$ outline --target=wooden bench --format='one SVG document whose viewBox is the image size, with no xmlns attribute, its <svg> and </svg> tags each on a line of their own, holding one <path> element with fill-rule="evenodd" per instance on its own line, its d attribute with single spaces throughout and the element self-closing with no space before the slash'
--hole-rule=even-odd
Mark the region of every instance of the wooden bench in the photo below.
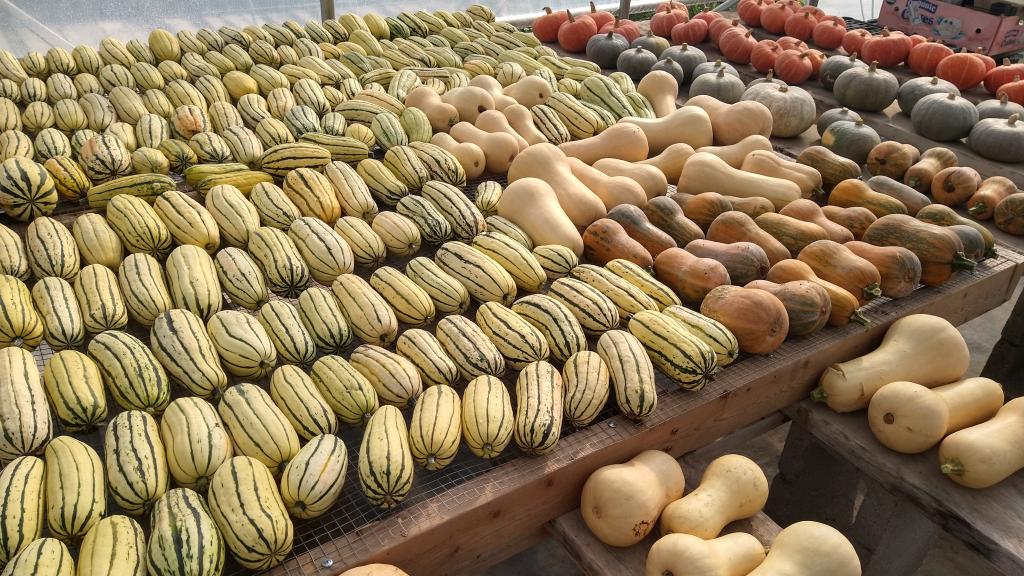
<svg viewBox="0 0 1024 576">
<path fill-rule="evenodd" d="M 618 576 L 643 574 L 648 552 L 660 535 L 657 528 L 641 542 L 628 548 L 619 548 L 608 546 L 595 537 L 586 525 L 578 508 L 550 522 L 547 527 L 549 533 L 560 542 L 588 576 Z M 699 483 L 701 475 L 710 462 L 719 456 L 730 453 L 744 453 L 765 467 L 773 467 L 774 462 L 769 461 L 776 451 L 771 449 L 752 445 L 759 437 L 783 424 L 786 418 L 780 413 L 775 413 L 751 425 L 696 451 L 689 453 L 680 459 L 686 479 L 686 493 L 692 491 Z M 735 522 L 727 526 L 723 533 L 745 532 L 753 535 L 768 547 L 782 528 L 762 512 L 749 519 Z"/>
<path fill-rule="evenodd" d="M 956 484 L 939 473 L 936 449 L 917 455 L 898 454 L 883 447 L 871 434 L 864 411 L 839 415 L 824 406 L 805 401 L 785 411 L 793 420 L 766 509 L 781 525 L 806 518 L 835 525 L 850 537 L 862 558 L 865 576 L 914 575 L 941 531 L 964 543 L 1004 575 L 1024 574 L 1024 477 L 1020 473 L 987 490 L 972 490 Z M 992 571 L 976 566 L 968 572 L 973 575 Z"/>
</svg>

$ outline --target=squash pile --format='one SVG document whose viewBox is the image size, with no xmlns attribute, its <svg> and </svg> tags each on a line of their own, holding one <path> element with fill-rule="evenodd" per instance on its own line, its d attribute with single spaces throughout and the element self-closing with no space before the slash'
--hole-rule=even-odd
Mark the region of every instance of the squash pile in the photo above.
<svg viewBox="0 0 1024 576">
<path fill-rule="evenodd" d="M 990 379 L 981 377 L 963 378 L 970 364 L 968 347 L 959 331 L 946 320 L 935 316 L 920 314 L 897 319 L 887 331 L 879 347 L 870 353 L 832 366 L 823 373 L 812 397 L 838 412 L 851 412 L 866 408 L 870 429 L 882 445 L 899 453 L 916 454 L 938 447 L 939 470 L 962 486 L 979 489 L 995 485 L 1023 468 L 1024 462 L 1017 447 L 1021 437 L 1020 421 L 1024 402 L 1016 398 L 1005 403 L 1002 385 Z"/>
<path fill-rule="evenodd" d="M 626 547 L 638 544 L 659 524 L 661 536 L 651 547 L 646 559 L 645 574 L 650 576 L 685 573 L 700 570 L 710 573 L 749 575 L 789 573 L 855 576 L 861 574 L 861 565 L 852 544 L 837 530 L 817 522 L 798 522 L 778 533 L 766 555 L 765 546 L 752 535 L 740 531 L 721 535 L 727 524 L 759 514 L 767 501 L 769 485 L 764 473 L 757 464 L 745 456 L 730 454 L 719 457 L 706 466 L 697 489 L 684 495 L 684 474 L 679 462 L 664 452 L 651 450 L 642 453 L 625 463 L 605 466 L 592 473 L 582 488 L 580 510 L 587 526 L 598 539 L 611 546 Z"/>
</svg>

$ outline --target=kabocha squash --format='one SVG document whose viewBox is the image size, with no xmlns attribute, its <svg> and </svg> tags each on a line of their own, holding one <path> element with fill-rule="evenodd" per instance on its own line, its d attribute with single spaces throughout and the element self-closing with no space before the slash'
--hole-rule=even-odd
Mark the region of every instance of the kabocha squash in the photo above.
<svg viewBox="0 0 1024 576">
<path fill-rule="evenodd" d="M 778 240 L 793 255 L 799 254 L 804 247 L 815 241 L 828 239 L 828 232 L 816 224 L 780 214 L 774 213 L 765 213 L 754 219 L 757 226 Z"/>
<path fill-rule="evenodd" d="M 719 68 L 717 72 L 696 76 L 691 83 L 688 94 L 689 99 L 699 96 L 711 97 L 727 104 L 733 104 L 739 101 L 743 95 L 744 87 L 743 81 L 731 74 L 727 74 L 724 68 Z"/>
<path fill-rule="evenodd" d="M 844 227 L 833 222 L 826 217 L 819 206 L 811 200 L 801 199 L 788 204 L 778 214 L 815 224 L 825 230 L 830 240 L 841 243 L 855 239 L 853 233 Z"/>
<path fill-rule="evenodd" d="M 742 100 L 750 100 L 759 102 L 766 106 L 772 115 L 772 136 L 783 138 L 794 137 L 802 133 L 815 123 L 816 115 L 816 110 L 813 98 L 807 91 L 795 86 L 786 86 L 769 82 L 750 86 L 742 95 Z"/>
<path fill-rule="evenodd" d="M 641 453 L 626 463 L 609 465 L 599 468 L 589 476 L 582 489 L 580 508 L 585 523 L 598 539 L 611 546 L 624 547 L 638 543 L 650 533 L 666 505 L 682 497 L 684 489 L 684 474 L 678 462 L 670 455 L 662 451 L 650 450 Z M 637 486 L 645 486 L 644 490 L 637 490 Z"/>
<path fill-rule="evenodd" d="M 709 292 L 716 287 L 731 284 L 728 272 L 722 264 L 715 260 L 707 258 L 699 258 L 680 248 L 669 248 L 659 254 L 654 263 L 655 277 L 668 286 L 679 296 L 683 303 L 689 306 L 699 306 Z"/>
<path fill-rule="evenodd" d="M 588 226 L 583 235 L 583 255 L 585 259 L 603 265 L 612 260 L 621 258 L 647 268 L 653 267 L 653 259 L 651 253 L 641 244 L 629 236 L 623 226 L 616 221 L 608 218 L 602 218 Z"/>
<path fill-rule="evenodd" d="M 829 125 L 821 135 L 822 145 L 839 155 L 850 159 L 860 165 L 865 163 L 871 150 L 880 143 L 880 138 L 875 130 L 859 120 L 854 122 L 844 121 L 838 121 Z"/>
<path fill-rule="evenodd" d="M 878 68 L 877 63 L 874 62 L 866 68 L 858 67 L 850 68 L 839 75 L 832 89 L 837 101 L 842 105 L 853 110 L 872 112 L 881 112 L 895 101 L 897 95 L 899 83 L 895 76 L 889 72 Z"/>
<path fill-rule="evenodd" d="M 629 237 L 636 241 L 648 252 L 651 257 L 655 257 L 663 251 L 669 248 L 676 247 L 676 243 L 670 235 L 651 223 L 644 211 L 634 205 L 619 205 L 608 212 L 608 218 L 618 223 Z"/>
<path fill-rule="evenodd" d="M 817 400 L 824 400 L 830 408 L 838 412 L 856 411 L 867 407 L 873 395 L 886 384 L 897 381 L 910 381 L 930 388 L 958 380 L 966 372 L 970 361 L 968 349 L 963 337 L 955 327 L 943 318 L 924 314 L 914 314 L 898 319 L 890 326 L 878 348 L 867 354 L 829 367 L 823 372 L 813 396 Z M 899 358 L 914 358 L 915 362 L 902 362 Z"/>
<path fill-rule="evenodd" d="M 920 261 L 916 255 L 906 248 L 895 246 L 875 246 L 861 241 L 851 241 L 843 245 L 858 256 L 872 263 L 878 271 L 881 279 L 880 286 L 882 295 L 891 298 L 901 298 L 910 294 L 920 282 L 922 271 Z"/>
<path fill-rule="evenodd" d="M 604 69 L 614 69 L 620 55 L 629 48 L 629 41 L 623 36 L 612 31 L 608 31 L 607 34 L 596 34 L 590 37 L 585 46 L 585 51 L 588 59 L 594 62 Z"/>
<path fill-rule="evenodd" d="M 820 240 L 807 245 L 798 255 L 799 260 L 809 265 L 816 275 L 843 288 L 858 298 L 859 302 L 864 303 L 881 295 L 881 278 L 879 272 L 872 263 L 858 256 L 840 243 L 830 240 Z"/>
<path fill-rule="evenodd" d="M 634 82 L 638 82 L 650 71 L 652 66 L 657 62 L 658 55 L 651 51 L 635 44 L 635 38 L 631 48 L 620 53 L 616 60 L 616 69 L 629 75 Z"/>
<path fill-rule="evenodd" d="M 878 217 L 894 214 L 907 214 L 907 208 L 902 202 L 888 195 L 873 191 L 864 181 L 857 179 L 847 179 L 837 184 L 829 195 L 828 200 L 829 205 L 845 208 L 858 206 L 866 208 Z"/>
<path fill-rule="evenodd" d="M 774 265 L 768 274 L 767 280 L 780 284 L 800 280 L 810 281 L 825 289 L 831 301 L 831 310 L 828 323 L 833 326 L 846 326 L 851 320 L 866 325 L 869 321 L 859 312 L 859 301 L 853 294 L 837 285 L 818 277 L 808 265 L 800 260 L 792 259 L 782 261 Z"/>
<path fill-rule="evenodd" d="M 924 193 L 930 192 L 933 178 L 943 169 L 958 166 L 958 159 L 954 152 L 946 148 L 935 147 L 927 150 L 921 155 L 920 159 L 908 168 L 903 179 L 904 183 L 918 191 Z"/>
<path fill-rule="evenodd" d="M 770 150 L 751 150 L 742 161 L 740 169 L 747 172 L 789 180 L 793 182 L 799 186 L 803 198 L 809 198 L 818 197 L 824 194 L 822 189 L 823 181 L 821 173 L 815 168 L 786 159 Z"/>
<path fill-rule="evenodd" d="M 726 146 L 739 143 L 749 136 L 758 135 L 766 138 L 772 134 L 773 126 L 773 117 L 771 112 L 764 104 L 751 100 L 745 100 L 731 104 L 727 104 L 709 96 L 701 96 L 690 98 L 683 107 L 698 107 L 705 111 L 710 119 L 713 133 L 713 138 L 715 146 Z"/>
<path fill-rule="evenodd" d="M 871 178 L 866 181 L 869 188 L 878 193 L 887 195 L 897 200 L 903 204 L 909 214 L 914 215 L 927 206 L 931 204 L 931 200 L 926 196 L 895 179 L 885 176 L 878 175 Z"/>
<path fill-rule="evenodd" d="M 735 335 L 741 351 L 753 354 L 768 354 L 778 348 L 786 338 L 789 329 L 788 314 L 782 302 L 773 295 L 764 291 L 733 286 L 720 286 L 709 291 L 700 306 L 700 313 L 721 323 Z"/>
<path fill-rule="evenodd" d="M 636 117 L 627 117 L 622 119 L 623 123 L 639 126 L 646 137 L 648 150 L 644 157 L 634 159 L 624 158 L 633 161 L 645 160 L 646 156 L 660 154 L 670 146 L 679 143 L 686 143 L 695 149 L 712 144 L 713 139 L 712 122 L 709 115 L 703 109 L 692 106 L 684 106 L 665 116 L 655 119 L 647 119 Z M 617 148 L 619 143 L 614 143 Z"/>
<path fill-rule="evenodd" d="M 759 466 L 747 457 L 735 454 L 727 454 L 712 461 L 703 473 L 699 486 L 683 498 L 674 501 L 664 508 L 660 521 L 661 534 L 687 534 L 707 540 L 717 537 L 725 526 L 733 521 L 753 516 L 763 508 L 767 500 L 769 487 L 767 479 Z"/>
<path fill-rule="evenodd" d="M 1020 115 L 1013 114 L 1006 120 L 991 118 L 979 121 L 971 130 L 967 142 L 971 149 L 986 158 L 997 161 L 1011 163 L 1021 162 L 1024 157 L 1024 123 L 1019 123 Z"/>
<path fill-rule="evenodd" d="M 1020 422 L 1024 414 L 1024 399 L 1016 398 L 1006 403 L 990 420 L 951 434 L 940 444 L 939 451 L 940 470 L 952 480 L 963 486 L 974 488 L 986 488 L 997 484 L 1024 467 L 1024 463 L 1016 449 L 1020 443 Z"/>
<path fill-rule="evenodd" d="M 778 209 L 801 196 L 801 190 L 796 184 L 788 180 L 744 172 L 731 167 L 723 160 L 711 154 L 696 153 L 684 165 L 678 185 L 678 191 L 694 194 L 709 191 L 714 191 L 724 195 L 740 197 L 760 196 L 770 199 Z"/>
<path fill-rule="evenodd" d="M 918 220 L 946 227 L 962 225 L 972 228 L 979 234 L 984 245 L 982 251 L 983 257 L 992 257 L 996 256 L 994 235 L 983 225 L 970 219 L 962 217 L 953 209 L 939 204 L 932 204 L 918 212 Z"/>
<path fill-rule="evenodd" d="M 835 153 L 823 146 L 811 146 L 804 149 L 797 157 L 797 162 L 808 166 L 818 171 L 822 178 L 822 183 L 824 190 L 829 191 L 842 181 L 849 179 L 855 179 L 861 177 L 861 167 L 856 162 Z"/>
<path fill-rule="evenodd" d="M 736 242 L 748 242 L 759 246 L 764 252 L 770 265 L 792 257 L 790 251 L 773 236 L 760 228 L 750 216 L 738 211 L 730 211 L 723 213 L 716 218 L 708 228 L 706 236 L 707 240 L 729 244 Z"/>
<path fill-rule="evenodd" d="M 503 192 L 497 206 L 498 215 L 508 219 L 522 228 L 537 245 L 559 245 L 567 247 L 578 255 L 583 253 L 583 240 L 574 223 L 562 209 L 555 191 L 548 183 L 539 179 L 530 177 L 513 181 Z"/>
<path fill-rule="evenodd" d="M 769 261 L 764 251 L 756 244 L 749 242 L 737 242 L 725 244 L 708 240 L 699 239 L 692 241 L 685 246 L 685 250 L 700 258 L 710 258 L 721 262 L 728 272 L 732 282 L 737 285 L 743 285 L 755 280 L 764 278 L 770 267 Z"/>
<path fill-rule="evenodd" d="M 687 218 L 675 200 L 665 197 L 651 199 L 643 209 L 650 222 L 668 234 L 679 246 L 683 246 L 696 239 L 702 239 L 704 235 L 699 226 Z"/>
<path fill-rule="evenodd" d="M 512 185 L 519 179 L 532 178 L 543 180 L 554 192 L 563 213 L 567 215 L 574 225 L 582 228 L 605 215 L 606 211 L 601 200 L 573 176 L 564 152 L 550 144 L 538 144 L 532 146 L 516 157 L 508 170 L 509 187 L 504 192 L 499 207 L 504 204 Z M 519 210 L 529 209 L 530 205 L 518 206 Z M 557 242 L 537 242 L 541 244 L 549 244 Z M 499 208 L 499 215 L 503 214 Z"/>
<path fill-rule="evenodd" d="M 710 574 L 747 574 L 765 559 L 765 548 L 755 537 L 745 533 L 737 532 L 707 540 L 687 534 L 669 534 L 662 537 L 653 544 L 646 558 L 645 569 L 646 576 L 656 576 L 667 574 L 705 573 Z"/>
<path fill-rule="evenodd" d="M 723 160 L 733 168 L 740 168 L 747 156 L 756 151 L 767 152 L 772 152 L 772 146 L 770 140 L 766 137 L 759 134 L 755 134 L 746 137 L 740 141 L 734 144 L 721 146 L 709 146 L 700 148 L 697 151 L 716 155 Z"/>
<path fill-rule="evenodd" d="M 1017 103 L 1009 101 L 1007 95 L 1004 93 L 997 99 L 986 100 L 978 103 L 977 108 L 980 120 L 991 118 L 1002 119 L 1007 119 L 1012 115 L 1017 114 L 1019 118 L 1024 115 L 1024 107 Z"/>
<path fill-rule="evenodd" d="M 926 97 L 935 94 L 960 96 L 960 91 L 951 83 L 934 76 L 930 78 L 924 77 L 914 78 L 907 81 L 900 86 L 897 96 L 897 101 L 902 112 L 911 117 L 916 104 Z"/>
<path fill-rule="evenodd" d="M 789 321 L 788 336 L 805 336 L 816 332 L 825 326 L 829 319 L 831 312 L 831 301 L 826 290 L 810 281 L 798 280 L 778 284 L 765 280 L 756 280 L 745 285 L 745 288 L 757 289 L 769 292 L 781 301 L 786 310 Z"/>
<path fill-rule="evenodd" d="M 927 286 L 938 286 L 945 282 L 958 270 L 974 270 L 975 263 L 964 256 L 962 243 L 956 236 L 947 233 L 942 227 L 902 214 L 893 214 L 881 217 L 869 226 L 862 239 L 865 242 L 878 246 L 899 246 L 909 249 L 916 254 L 922 264 L 922 273 L 921 282 Z"/>
<path fill-rule="evenodd" d="M 942 142 L 959 140 L 967 136 L 979 119 L 977 109 L 973 103 L 954 94 L 932 94 L 922 98 L 914 104 L 911 116 L 914 129 L 919 134 L 933 140 Z"/>
<path fill-rule="evenodd" d="M 1017 235 L 1024 235 L 1024 194 L 1020 193 L 1015 193 L 1003 199 L 996 207 L 994 214 L 994 223 L 1001 230 L 1010 234 Z"/>
<path fill-rule="evenodd" d="M 868 65 L 858 58 L 856 53 L 851 53 L 847 55 L 838 54 L 828 57 L 822 64 L 819 71 L 819 81 L 825 89 L 832 90 L 837 79 L 842 73 L 851 68 L 859 67 L 864 69 Z"/>
<path fill-rule="evenodd" d="M 968 199 L 967 204 L 968 211 L 972 217 L 978 220 L 987 220 L 992 218 L 996 207 L 1002 200 L 1011 195 L 1018 192 L 1016 185 L 1007 178 L 999 176 L 991 176 L 983 181 L 976 192 Z"/>
<path fill-rule="evenodd" d="M 775 576 L 781 574 L 816 574 L 836 576 L 857 576 L 862 573 L 860 561 L 853 546 L 842 533 L 828 525 L 804 520 L 791 525 L 777 535 L 763 563 L 749 572 L 748 576 Z"/>
<path fill-rule="evenodd" d="M 1004 397 L 1002 386 L 990 378 L 971 378 L 930 389 L 912 382 L 894 382 L 883 386 L 872 398 L 868 408 L 868 422 L 875 437 L 885 446 L 895 451 L 907 454 L 914 454 L 926 451 L 940 442 L 946 435 L 986 421 L 993 417 L 1003 405 Z"/>
</svg>

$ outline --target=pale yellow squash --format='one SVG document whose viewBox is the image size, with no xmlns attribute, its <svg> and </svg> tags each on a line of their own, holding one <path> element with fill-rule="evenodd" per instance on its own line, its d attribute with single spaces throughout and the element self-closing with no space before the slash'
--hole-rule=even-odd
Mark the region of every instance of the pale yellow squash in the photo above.
<svg viewBox="0 0 1024 576">
<path fill-rule="evenodd" d="M 1007 402 L 992 419 L 949 435 L 939 446 L 940 470 L 951 479 L 961 485 L 972 488 L 987 488 L 1004 480 L 1024 467 L 1024 396 Z"/>
<path fill-rule="evenodd" d="M 506 107 L 501 111 L 507 120 L 511 128 L 530 144 L 548 143 L 546 136 L 536 127 L 530 110 L 524 106 L 517 104 Z"/>
<path fill-rule="evenodd" d="M 490 96 L 494 104 L 493 109 L 497 110 L 501 110 L 510 105 L 517 103 L 515 99 L 504 94 L 500 82 L 491 76 L 485 75 L 478 75 L 470 80 L 468 87 L 475 88 L 479 88 L 487 92 Z"/>
<path fill-rule="evenodd" d="M 452 138 L 461 143 L 474 143 L 483 150 L 486 160 L 486 170 L 495 174 L 503 174 L 507 172 L 513 160 L 519 152 L 519 145 L 514 137 L 506 133 L 491 133 L 483 131 L 472 124 L 464 121 L 453 126 L 449 132 Z"/>
<path fill-rule="evenodd" d="M 664 175 L 667 182 L 678 182 L 679 177 L 686 162 L 695 152 L 690 145 L 683 143 L 677 143 L 669 146 L 659 154 L 639 163 L 653 166 L 659 169 Z"/>
<path fill-rule="evenodd" d="M 767 500 L 769 487 L 765 474 L 755 462 L 742 455 L 730 454 L 719 457 L 711 462 L 702 477 L 699 487 L 683 498 L 669 504 L 661 515 L 661 534 L 684 533 L 706 539 L 716 538 L 725 526 L 731 522 L 750 517 L 762 510 Z"/>
<path fill-rule="evenodd" d="M 559 205 L 575 226 L 584 229 L 596 220 L 605 216 L 606 210 L 602 201 L 577 178 L 572 173 L 566 155 L 556 146 L 549 144 L 537 144 L 530 147 L 515 158 L 508 170 L 508 179 L 510 183 L 523 178 L 537 178 L 547 183 L 556 193 Z"/>
<path fill-rule="evenodd" d="M 340 574 L 340 576 L 409 576 L 409 574 L 392 565 L 382 564 L 370 564 L 350 569 Z"/>
<path fill-rule="evenodd" d="M 765 560 L 746 576 L 861 576 L 861 567 L 859 558 L 853 546 L 845 536 L 834 528 L 825 524 L 809 521 L 803 521 L 790 525 L 777 535 Z"/>
<path fill-rule="evenodd" d="M 647 203 L 647 196 L 643 188 L 633 179 L 623 176 L 610 176 L 576 158 L 569 157 L 568 160 L 572 173 L 602 201 L 607 211 L 621 204 L 629 204 L 641 207 Z"/>
<path fill-rule="evenodd" d="M 703 109 L 691 106 L 678 109 L 663 117 L 656 119 L 647 119 L 635 117 L 625 117 L 619 122 L 633 124 L 640 127 L 646 135 L 650 154 L 659 154 L 671 145 L 678 143 L 685 143 L 696 149 L 713 144 L 713 134 L 711 121 L 708 115 Z"/>
<path fill-rule="evenodd" d="M 612 126 L 597 135 L 579 140 L 563 143 L 558 146 L 567 156 L 578 158 L 588 164 L 592 164 L 600 159 L 609 158 L 614 158 L 630 162 L 634 162 L 647 159 L 648 155 L 648 141 L 644 131 L 634 125 L 620 123 Z"/>
<path fill-rule="evenodd" d="M 758 134 L 747 136 L 742 140 L 734 144 L 719 146 L 709 146 L 698 149 L 697 152 L 703 152 L 713 154 L 719 157 L 732 167 L 739 169 L 749 154 L 755 151 L 772 151 L 772 145 L 770 141 L 767 137 Z"/>
<path fill-rule="evenodd" d="M 676 100 L 678 96 L 678 83 L 672 75 L 662 70 L 656 70 L 646 74 L 637 85 L 637 92 L 644 96 L 651 104 L 656 116 L 660 118 L 667 116 L 676 110 Z"/>
<path fill-rule="evenodd" d="M 706 540 L 687 534 L 674 533 L 663 536 L 652 545 L 647 557 L 645 567 L 645 576 L 744 576 L 763 562 L 766 556 L 764 547 L 758 539 L 749 534 L 737 532 Z"/>
<path fill-rule="evenodd" d="M 438 93 L 430 87 L 424 86 L 418 86 L 409 91 L 404 102 L 406 106 L 421 109 L 427 116 L 434 132 L 446 132 L 460 120 L 458 109 L 454 106 L 443 101 Z"/>
<path fill-rule="evenodd" d="M 503 133 L 508 134 L 514 138 L 517 144 L 518 152 L 525 150 L 530 144 L 515 130 L 510 125 L 506 117 L 502 111 L 492 110 L 481 113 L 478 117 L 474 125 L 479 129 L 489 133 Z"/>
<path fill-rule="evenodd" d="M 537 76 L 527 76 L 503 89 L 503 94 L 514 99 L 518 104 L 529 108 L 536 105 L 544 104 L 550 96 L 552 91 L 551 86 L 548 82 Z"/>
<path fill-rule="evenodd" d="M 497 214 L 519 226 L 537 246 L 550 245 L 558 245 L 570 248 L 578 257 L 583 252 L 583 240 L 577 228 L 561 207 L 556 193 L 547 182 L 534 178 L 524 177 L 509 184 L 501 194 L 497 207 Z"/>
<path fill-rule="evenodd" d="M 431 143 L 435 144 L 453 155 L 462 167 L 468 179 L 474 179 L 482 175 L 486 168 L 486 155 L 480 147 L 470 142 L 460 143 L 445 132 L 436 132 L 431 139 Z"/>
<path fill-rule="evenodd" d="M 724 195 L 742 198 L 761 197 L 770 200 L 777 210 L 791 202 L 801 198 L 800 188 L 791 181 L 745 172 L 732 167 L 722 159 L 712 154 L 698 152 L 689 158 L 683 168 L 677 187 L 678 191 L 696 195 L 705 192 L 712 191 Z"/>
<path fill-rule="evenodd" d="M 634 163 L 612 158 L 605 158 L 594 163 L 593 167 L 610 176 L 621 176 L 629 178 L 637 182 L 643 189 L 648 199 L 667 194 L 668 181 L 659 168 L 638 162 Z"/>
<path fill-rule="evenodd" d="M 457 110 L 460 121 L 473 123 L 481 112 L 496 109 L 493 96 L 486 89 L 471 85 L 450 90 L 441 96 L 442 102 L 451 105 Z"/>
</svg>

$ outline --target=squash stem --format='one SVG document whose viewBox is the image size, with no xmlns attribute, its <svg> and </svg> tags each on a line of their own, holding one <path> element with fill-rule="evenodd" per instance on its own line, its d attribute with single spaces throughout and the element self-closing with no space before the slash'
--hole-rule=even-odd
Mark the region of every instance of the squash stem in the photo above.
<svg viewBox="0 0 1024 576">
<path fill-rule="evenodd" d="M 960 252 L 955 255 L 951 265 L 954 270 L 974 271 L 976 267 L 976 262 L 966 257 L 964 253 Z"/>
<path fill-rule="evenodd" d="M 999 254 L 996 248 L 994 247 L 990 247 L 992 248 L 987 249 L 985 253 L 985 258 L 995 258 L 999 256 Z"/>
<path fill-rule="evenodd" d="M 856 310 L 850 315 L 850 320 L 859 324 L 866 326 L 870 324 L 870 320 L 862 314 L 860 310 Z"/>
<path fill-rule="evenodd" d="M 943 474 L 948 475 L 963 476 L 965 469 L 961 461 L 957 459 L 950 459 L 945 461 L 940 465 L 940 469 Z"/>
<path fill-rule="evenodd" d="M 985 203 L 979 202 L 971 206 L 967 210 L 970 214 L 974 215 L 985 212 L 987 208 Z"/>
<path fill-rule="evenodd" d="M 823 188 L 819 187 L 815 187 L 810 193 L 811 199 L 819 203 L 825 202 L 828 198 L 828 194 Z"/>
<path fill-rule="evenodd" d="M 818 403 L 826 401 L 827 395 L 823 388 L 819 386 L 813 390 L 810 395 L 811 400 Z"/>
<path fill-rule="evenodd" d="M 882 294 L 881 289 L 878 283 L 873 283 L 863 288 L 863 294 L 865 299 L 869 300 L 880 297 Z"/>
</svg>

